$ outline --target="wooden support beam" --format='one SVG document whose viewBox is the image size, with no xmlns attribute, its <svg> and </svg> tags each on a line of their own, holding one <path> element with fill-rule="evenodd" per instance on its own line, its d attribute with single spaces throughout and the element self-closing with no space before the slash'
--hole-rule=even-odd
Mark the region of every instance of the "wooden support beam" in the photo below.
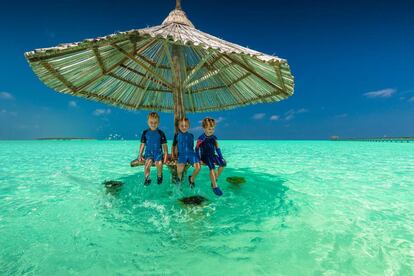
<svg viewBox="0 0 414 276">
<path fill-rule="evenodd" d="M 152 77 L 148 76 L 147 75 L 142 73 L 135 69 L 123 64 L 121 64 L 120 67 L 124 68 L 136 74 L 153 82 L 154 83 L 164 86 L 166 88 L 170 88 L 167 86 L 162 82 Z"/>
<path fill-rule="evenodd" d="M 173 92 L 174 108 L 174 115 L 175 119 L 174 124 L 177 120 L 185 117 L 184 97 L 184 93 L 183 81 L 185 77 L 184 73 L 185 71 L 182 66 L 182 62 L 183 56 L 182 49 L 177 45 L 172 45 L 172 62 L 173 64 L 172 68 L 175 73 L 174 85 L 175 84 Z"/>
<path fill-rule="evenodd" d="M 142 59 L 146 62 L 153 66 L 154 67 L 156 66 L 161 69 L 171 70 L 172 69 L 168 66 L 163 65 L 159 64 L 157 66 L 157 62 L 156 62 L 149 58 L 141 54 L 136 54 L 136 56 Z"/>
<path fill-rule="evenodd" d="M 209 64 L 210 66 L 214 66 L 214 64 L 220 60 L 223 56 L 224 55 L 220 54 L 216 57 L 218 58 L 216 58 L 210 63 Z"/>
<path fill-rule="evenodd" d="M 140 94 L 138 98 L 138 100 L 136 104 L 136 107 L 140 106 L 144 96 L 149 87 L 150 83 L 148 78 L 142 78 L 140 82 L 140 84 L 144 84 L 145 82 L 145 87 L 143 91 Z M 160 48 L 159 50 L 156 54 L 158 58 L 158 59 L 161 63 L 162 58 L 162 54 L 163 52 Z M 157 70 L 159 64 L 157 64 L 153 67 L 155 67 L 155 70 Z"/>
<path fill-rule="evenodd" d="M 101 70 L 101 73 L 104 74 L 105 74 L 106 71 L 105 66 L 103 62 L 102 58 L 99 52 L 99 50 L 97 46 L 93 46 L 92 49 L 94 53 L 96 59 Z"/>
<path fill-rule="evenodd" d="M 231 56 L 231 55 L 224 53 L 223 55 L 228 59 L 241 67 L 248 72 L 249 72 L 259 79 L 264 82 L 270 86 L 274 88 L 283 94 L 287 96 L 291 96 L 289 94 L 280 87 L 263 77 L 259 74 L 250 68 L 249 67 Z"/>
<path fill-rule="evenodd" d="M 185 93 L 190 94 L 190 91 L 191 91 L 191 94 L 194 94 L 206 91 L 223 89 L 224 88 L 228 88 L 228 86 L 226 85 L 221 85 L 223 86 L 219 86 L 205 87 L 197 89 L 188 91 Z"/>
<path fill-rule="evenodd" d="M 183 83 L 184 88 L 191 79 L 194 75 L 196 73 L 202 68 L 205 63 L 214 53 L 215 52 L 211 51 L 201 59 L 197 65 L 189 72 L 186 78 Z"/>
<path fill-rule="evenodd" d="M 87 81 L 80 86 L 77 87 L 76 91 L 79 91 L 85 88 L 102 77 L 103 76 L 110 72 L 111 72 L 116 68 L 128 60 L 128 57 L 124 57 L 118 62 L 114 64 L 108 68 L 103 72 L 102 72 L 96 76 Z M 146 49 L 152 45 L 156 41 L 151 39 L 146 43 L 143 46 L 137 50 L 136 49 L 136 44 L 134 43 L 133 49 L 133 53 L 140 52 L 144 51 Z"/>
<path fill-rule="evenodd" d="M 42 61 L 41 63 L 43 67 L 47 70 L 57 79 L 63 84 L 72 92 L 76 92 L 77 88 L 61 74 L 47 62 L 46 61 Z"/>
<path fill-rule="evenodd" d="M 228 88 L 232 86 L 241 81 L 250 75 L 250 73 L 247 73 L 242 76 L 231 82 L 230 84 L 226 85 L 210 87 L 206 87 L 194 90 L 191 90 L 191 92 L 192 94 L 210 90 L 216 90 L 226 88 Z M 188 94 L 190 93 L 188 92 L 187 92 Z"/>
<path fill-rule="evenodd" d="M 39 56 L 26 56 L 29 61 L 32 62 L 37 62 L 44 61 L 58 57 L 63 57 L 66 55 L 78 53 L 83 51 L 87 51 L 90 50 L 89 48 L 85 46 L 86 47 L 77 47 L 73 49 L 62 49 L 61 51 L 57 50 L 55 51 L 57 52 L 51 53 L 46 54 L 44 53 L 40 53 L 43 55 Z"/>
<path fill-rule="evenodd" d="M 173 88 L 172 84 L 168 82 L 165 78 L 156 72 L 151 68 L 141 61 L 134 56 L 127 52 L 122 48 L 116 44 L 111 44 L 111 45 L 124 55 L 135 62 L 139 65 L 143 67 L 145 69 L 155 77 L 159 79 L 159 81 L 163 83 L 163 84 L 171 89 Z"/>
<path fill-rule="evenodd" d="M 107 75 L 117 79 L 121 81 L 125 82 L 133 86 L 137 87 L 141 89 L 145 89 L 145 87 L 138 85 L 140 84 L 135 83 L 132 81 L 124 78 L 113 73 L 108 73 Z M 153 88 L 149 89 L 147 89 L 151 91 L 162 92 L 171 93 L 171 91 L 169 90 Z"/>
<path fill-rule="evenodd" d="M 164 41 L 163 45 L 165 54 L 170 64 L 172 77 L 173 81 L 173 90 L 174 112 L 174 121 L 175 131 L 179 131 L 177 130 L 176 125 L 177 120 L 183 118 L 185 115 L 185 111 L 183 101 L 184 92 L 184 88 L 182 85 L 182 81 L 184 76 L 182 76 L 185 69 L 181 67 L 182 52 L 178 45 L 172 45 L 172 53 L 170 53 L 169 48 L 167 41 Z"/>
<path fill-rule="evenodd" d="M 284 91 L 288 91 L 286 87 L 284 82 L 282 73 L 281 72 L 280 66 L 280 62 L 276 62 L 274 68 L 277 76 L 279 80 Z"/>
<path fill-rule="evenodd" d="M 230 63 L 223 66 L 219 68 L 212 70 L 208 71 L 204 76 L 198 79 L 197 79 L 190 83 L 185 86 L 185 89 L 187 89 L 194 86 L 211 78 L 215 76 L 220 74 L 220 73 L 228 68 L 234 64 L 231 61 Z M 205 62 L 205 63 L 210 65 L 208 66 L 211 68 L 214 68 L 206 61 Z"/>
<path fill-rule="evenodd" d="M 82 91 L 77 92 L 76 95 L 81 96 L 87 99 L 95 99 L 100 101 L 105 102 L 109 104 L 117 104 L 129 109 L 135 109 L 135 107 L 134 106 L 127 103 L 121 102 L 117 102 L 112 98 L 107 96 L 99 95 L 92 93 L 91 92 L 82 90 Z"/>
<path fill-rule="evenodd" d="M 245 101 L 227 105 L 221 106 L 219 107 L 224 109 L 229 108 L 255 103 L 259 103 L 263 100 L 269 99 L 273 97 L 277 97 L 277 95 L 275 94 L 269 94 L 271 95 L 266 95 L 256 98 L 252 101 L 246 100 Z M 206 108 L 202 109 L 198 109 L 197 111 L 199 112 L 203 112 L 211 110 L 218 110 L 215 108 Z"/>
<path fill-rule="evenodd" d="M 229 86 L 232 86 L 248 77 L 249 76 L 252 74 L 249 72 L 247 72 L 247 73 L 238 78 L 229 84 Z"/>
<path fill-rule="evenodd" d="M 229 86 L 224 78 L 219 74 L 218 73 L 218 77 L 225 86 L 228 87 L 228 90 L 234 99 L 236 101 L 241 102 L 242 100 L 240 96 L 241 96 L 239 91 L 234 89 L 232 86 Z M 205 65 L 210 71 L 217 70 L 217 68 L 216 68 L 208 62 L 206 62 Z M 197 54 L 200 58 L 201 54 L 196 50 L 195 49 L 195 54 Z M 217 58 L 216 60 L 218 60 Z"/>
</svg>

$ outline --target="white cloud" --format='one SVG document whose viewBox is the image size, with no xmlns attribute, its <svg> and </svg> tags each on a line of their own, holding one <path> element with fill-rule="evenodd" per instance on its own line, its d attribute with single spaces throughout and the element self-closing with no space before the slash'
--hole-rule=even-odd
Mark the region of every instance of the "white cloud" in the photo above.
<svg viewBox="0 0 414 276">
<path fill-rule="evenodd" d="M 78 106 L 76 102 L 74 101 L 69 101 L 68 106 L 73 108 L 77 108 Z"/>
<path fill-rule="evenodd" d="M 392 96 L 397 90 L 396 89 L 388 88 L 387 89 L 383 89 L 381 90 L 368 92 L 363 94 L 365 96 L 369 98 L 388 98 Z"/>
<path fill-rule="evenodd" d="M 111 114 L 111 109 L 96 109 L 93 113 L 94 116 L 102 116 Z"/>
<path fill-rule="evenodd" d="M 308 110 L 304 108 L 301 108 L 297 110 L 293 109 L 290 110 L 285 113 L 285 120 L 289 120 L 287 121 L 294 119 L 297 114 L 305 113 L 309 111 Z"/>
<path fill-rule="evenodd" d="M 19 114 L 17 112 L 13 111 L 9 111 L 5 109 L 1 109 L 3 110 L 0 110 L 0 114 L 6 115 L 10 115 L 15 117 Z"/>
<path fill-rule="evenodd" d="M 280 116 L 276 115 L 272 115 L 270 118 L 271 121 L 274 121 L 279 120 Z"/>
<path fill-rule="evenodd" d="M 217 124 L 223 121 L 224 119 L 225 121 L 225 118 L 220 116 L 221 117 L 218 117 L 215 121 Z"/>
<path fill-rule="evenodd" d="M 0 99 L 9 100 L 13 100 L 14 98 L 12 94 L 7 92 L 0 92 Z"/>
<path fill-rule="evenodd" d="M 346 113 L 342 113 L 344 114 L 339 114 L 334 117 L 338 118 L 343 118 L 348 117 L 348 114 Z"/>
<path fill-rule="evenodd" d="M 256 120 L 259 120 L 264 118 L 266 114 L 264 113 L 257 113 L 253 115 L 252 118 Z"/>
<path fill-rule="evenodd" d="M 215 120 L 216 124 L 217 124 L 225 120 L 225 118 L 221 116 L 216 119 Z M 202 121 L 204 120 L 199 120 L 198 123 L 201 124 L 202 124 Z"/>
<path fill-rule="evenodd" d="M 199 131 L 203 129 L 202 126 L 198 126 L 193 128 L 189 129 L 192 131 Z"/>
</svg>

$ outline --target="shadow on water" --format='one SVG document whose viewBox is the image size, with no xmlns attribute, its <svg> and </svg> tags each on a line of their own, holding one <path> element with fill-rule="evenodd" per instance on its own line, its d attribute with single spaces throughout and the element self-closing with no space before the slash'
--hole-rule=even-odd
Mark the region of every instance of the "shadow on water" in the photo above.
<svg viewBox="0 0 414 276">
<path fill-rule="evenodd" d="M 100 208 L 100 212 L 106 220 L 115 223 L 125 223 L 129 225 L 141 225 L 144 231 L 157 232 L 174 232 L 181 227 L 190 224 L 194 227 L 208 224 L 214 228 L 224 224 L 229 225 L 231 229 L 224 227 L 219 229 L 229 231 L 236 231 L 245 224 L 260 224 L 267 220 L 277 219 L 279 227 L 287 227 L 286 218 L 297 213 L 297 209 L 294 203 L 288 196 L 289 189 L 284 178 L 276 175 L 259 173 L 248 168 L 240 168 L 236 169 L 226 168 L 219 180 L 219 184 L 225 195 L 217 198 L 210 189 L 210 183 L 207 173 L 201 173 L 197 179 L 196 189 L 191 190 L 186 183 L 179 185 L 172 184 L 167 176 L 161 186 L 153 182 L 148 188 L 143 185 L 143 176 L 141 172 L 122 177 L 102 185 L 103 195 Z M 246 183 L 232 184 L 227 182 L 226 177 L 244 177 Z"/>
</svg>

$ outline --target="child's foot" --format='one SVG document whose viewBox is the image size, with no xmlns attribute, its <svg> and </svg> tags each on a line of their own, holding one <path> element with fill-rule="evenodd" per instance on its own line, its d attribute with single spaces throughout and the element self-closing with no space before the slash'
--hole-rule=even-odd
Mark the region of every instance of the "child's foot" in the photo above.
<svg viewBox="0 0 414 276">
<path fill-rule="evenodd" d="M 157 184 L 159 185 L 162 184 L 163 180 L 163 176 L 161 175 L 162 176 L 158 176 L 157 180 Z"/>
<path fill-rule="evenodd" d="M 147 186 L 151 184 L 151 179 L 148 177 L 146 177 L 144 183 L 145 186 Z"/>
<path fill-rule="evenodd" d="M 195 186 L 195 182 L 191 181 L 191 176 L 192 178 L 191 174 L 188 178 L 189 184 L 191 189 L 192 187 L 192 190 Z"/>
<path fill-rule="evenodd" d="M 222 196 L 223 194 L 223 193 L 220 189 L 219 187 L 215 187 L 214 186 L 213 191 L 217 196 Z"/>
</svg>

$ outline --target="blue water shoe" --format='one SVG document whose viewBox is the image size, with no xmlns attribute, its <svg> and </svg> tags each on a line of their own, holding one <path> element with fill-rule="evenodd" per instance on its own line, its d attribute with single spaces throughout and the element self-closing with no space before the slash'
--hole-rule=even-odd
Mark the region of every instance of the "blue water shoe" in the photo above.
<svg viewBox="0 0 414 276">
<path fill-rule="evenodd" d="M 158 176 L 157 180 L 157 184 L 160 184 L 158 185 L 162 184 L 163 180 L 163 175 L 159 176 Z"/>
<path fill-rule="evenodd" d="M 222 196 L 223 194 L 223 192 L 221 191 L 219 187 L 215 187 L 214 189 L 213 187 L 213 192 L 218 196 Z"/>
<path fill-rule="evenodd" d="M 191 174 L 188 178 L 190 188 L 193 189 L 195 186 L 195 182 L 192 182 L 191 179 Z"/>
</svg>

